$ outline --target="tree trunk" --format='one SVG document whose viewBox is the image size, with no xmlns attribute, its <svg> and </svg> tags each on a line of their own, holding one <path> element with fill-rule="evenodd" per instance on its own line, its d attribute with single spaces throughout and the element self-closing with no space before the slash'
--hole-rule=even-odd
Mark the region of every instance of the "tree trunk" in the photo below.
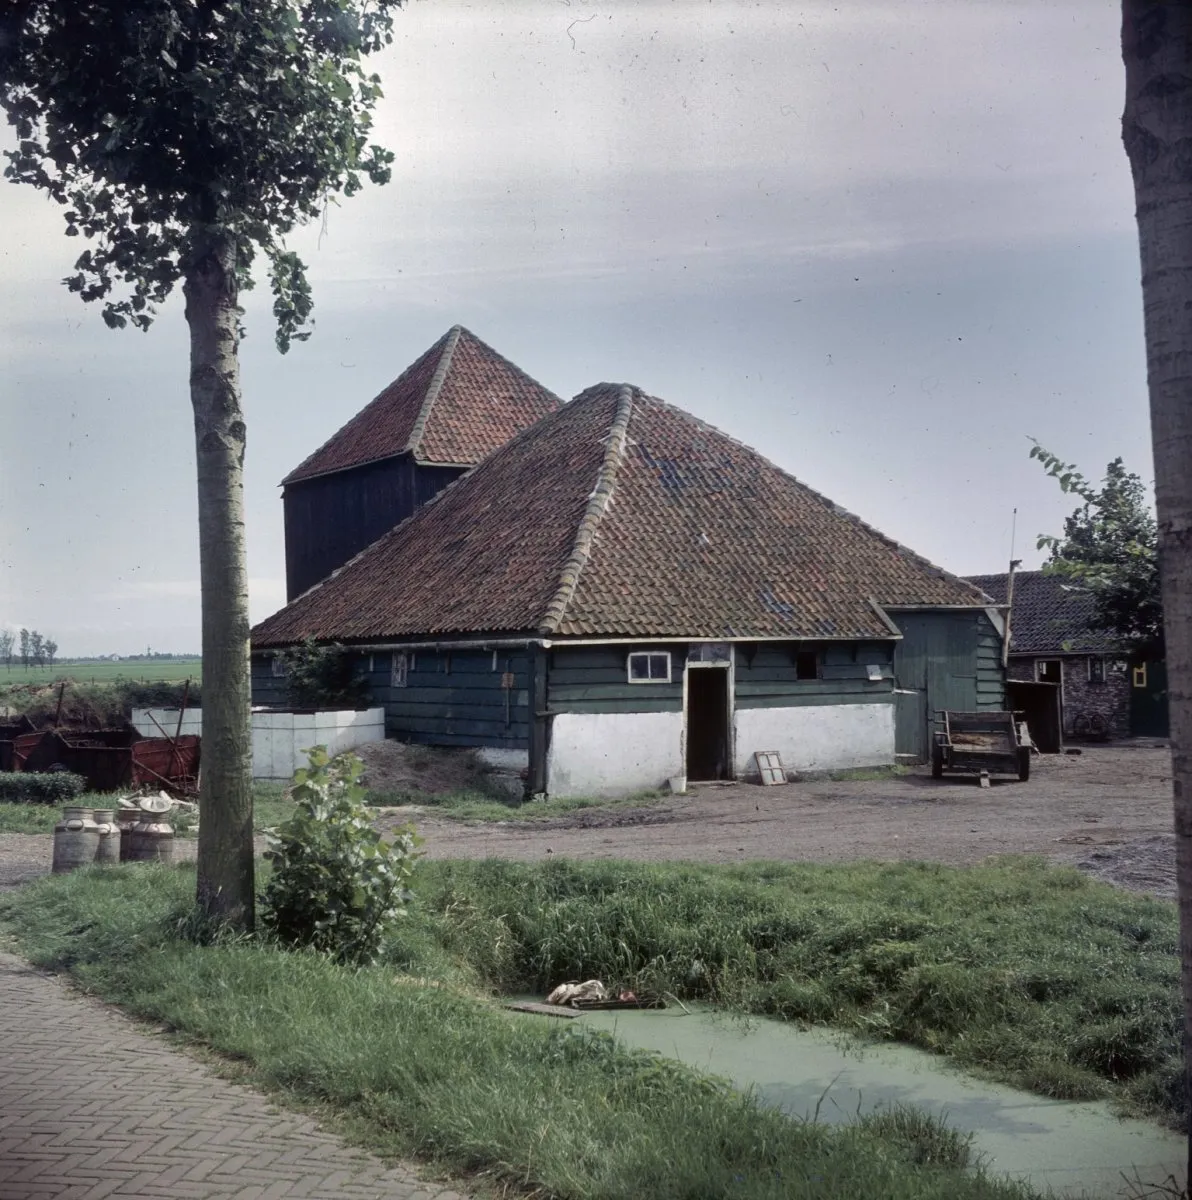
<svg viewBox="0 0 1192 1200">
<path fill-rule="evenodd" d="M 238 355 L 238 295 L 234 241 L 223 231 L 203 229 L 194 233 L 194 255 L 187 270 L 184 289 L 191 347 L 190 385 L 196 440 L 202 610 L 202 781 L 200 799 L 197 902 L 207 914 L 240 929 L 252 929 L 254 918 L 254 876 L 252 827 L 249 627 L 243 496 L 243 465 L 246 431 L 241 408 Z"/>
<path fill-rule="evenodd" d="M 1126 97 L 1122 135 L 1134 179 L 1141 266 L 1170 709 L 1182 987 L 1184 1010 L 1185 1086 L 1192 1114 L 1192 884 L 1192 6 L 1170 0 L 1123 0 L 1122 52 L 1126 70 Z M 1189 1164 L 1192 1168 L 1192 1131 L 1189 1127 Z"/>
</svg>

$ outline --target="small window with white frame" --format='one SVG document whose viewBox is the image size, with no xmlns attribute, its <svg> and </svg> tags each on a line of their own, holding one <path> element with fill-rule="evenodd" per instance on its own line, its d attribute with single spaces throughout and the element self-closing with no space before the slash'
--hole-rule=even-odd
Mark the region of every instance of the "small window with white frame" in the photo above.
<svg viewBox="0 0 1192 1200">
<path fill-rule="evenodd" d="M 409 656 L 406 651 L 398 651 L 393 653 L 391 663 L 391 672 L 390 687 L 403 688 L 408 686 Z"/>
<path fill-rule="evenodd" d="M 1088 660 L 1088 682 L 1096 684 L 1104 684 L 1106 681 L 1106 661 L 1104 657 L 1100 656 L 1090 656 Z"/>
<path fill-rule="evenodd" d="M 273 677 L 285 677 L 287 673 L 286 668 L 286 661 L 283 655 L 278 654 L 271 657 L 271 673 Z"/>
<path fill-rule="evenodd" d="M 633 683 L 663 683 L 671 681 L 671 654 L 666 651 L 641 651 L 628 654 L 628 682 Z"/>
</svg>

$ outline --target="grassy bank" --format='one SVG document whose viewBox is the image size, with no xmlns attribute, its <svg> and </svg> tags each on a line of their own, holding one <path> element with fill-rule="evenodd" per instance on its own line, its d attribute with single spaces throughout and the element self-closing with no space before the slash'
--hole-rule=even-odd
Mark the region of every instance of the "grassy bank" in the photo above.
<svg viewBox="0 0 1192 1200">
<path fill-rule="evenodd" d="M 423 863 L 415 918 L 402 928 L 395 953 L 406 971 L 443 974 L 464 963 L 480 982 L 499 990 L 543 992 L 560 981 L 595 977 L 758 1014 L 841 1027 L 870 1037 L 903 1040 L 1042 1095 L 1075 1099 L 1113 1096 L 1134 1109 L 1173 1118 L 1181 1111 L 1177 935 L 1174 905 L 1124 893 L 1073 872 L 1026 861 L 960 869 L 928 864 L 750 865 L 737 867 L 556 861 L 532 864 L 492 861 Z"/>
<path fill-rule="evenodd" d="M 1025 1189 L 960 1170 L 967 1158 L 966 1141 L 913 1114 L 886 1115 L 842 1129 L 792 1121 L 707 1077 L 650 1054 L 624 1050 L 605 1035 L 504 1012 L 453 988 L 416 985 L 386 966 L 351 972 L 315 955 L 287 953 L 247 941 L 201 946 L 176 936 L 188 910 L 194 880 L 188 869 L 121 868 L 40 881 L 0 900 L 0 917 L 34 962 L 70 973 L 82 986 L 234 1058 L 240 1077 L 317 1108 L 372 1148 L 393 1154 L 414 1154 L 509 1193 L 573 1200 L 675 1200 L 697 1196 L 822 1200 L 874 1196 L 897 1200 L 1009 1200 L 1030 1195 Z M 477 969 L 463 958 L 446 959 L 452 924 L 425 907 L 412 923 L 414 936 L 428 939 L 424 952 L 454 972 Z M 446 879 L 432 884 L 429 871 L 423 884 L 443 898 Z"/>
</svg>

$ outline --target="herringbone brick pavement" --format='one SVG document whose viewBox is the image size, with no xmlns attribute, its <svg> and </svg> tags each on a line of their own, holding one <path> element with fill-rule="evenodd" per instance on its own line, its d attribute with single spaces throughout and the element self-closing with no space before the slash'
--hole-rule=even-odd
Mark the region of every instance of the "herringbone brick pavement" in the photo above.
<svg viewBox="0 0 1192 1200">
<path fill-rule="evenodd" d="M 348 1148 L 304 1116 L 276 1111 L 262 1095 L 226 1081 L 116 1013 L 71 992 L 63 983 L 35 971 L 15 957 L 0 956 L 0 1200 L 58 1197 L 74 1200 L 224 1200 L 462 1200 L 457 1194 L 419 1181 L 407 1167 L 389 1167 L 371 1156 Z"/>
</svg>

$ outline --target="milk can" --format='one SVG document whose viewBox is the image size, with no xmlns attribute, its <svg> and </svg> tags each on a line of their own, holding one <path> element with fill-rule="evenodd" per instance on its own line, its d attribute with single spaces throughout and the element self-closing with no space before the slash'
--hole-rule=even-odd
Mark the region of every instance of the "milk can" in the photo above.
<svg viewBox="0 0 1192 1200">
<path fill-rule="evenodd" d="M 142 815 L 140 807 L 121 807 L 116 813 L 117 825 L 120 837 L 118 845 L 119 855 L 119 862 L 128 861 L 130 856 L 131 840 L 131 832 L 135 825 Z"/>
<path fill-rule="evenodd" d="M 121 856 L 121 831 L 115 820 L 115 811 L 95 809 L 92 816 L 97 826 L 99 840 L 94 862 L 100 864 L 110 864 L 119 863 Z"/>
<path fill-rule="evenodd" d="M 63 809 L 63 816 L 54 829 L 52 873 L 64 873 L 93 863 L 96 859 L 100 838 L 99 829 L 90 809 L 84 807 L 68 806 Z"/>
<path fill-rule="evenodd" d="M 122 859 L 129 862 L 153 862 L 172 863 L 174 848 L 174 831 L 172 826 L 165 821 L 163 814 L 143 810 L 128 834 L 121 839 L 128 842 L 127 852 Z"/>
</svg>

